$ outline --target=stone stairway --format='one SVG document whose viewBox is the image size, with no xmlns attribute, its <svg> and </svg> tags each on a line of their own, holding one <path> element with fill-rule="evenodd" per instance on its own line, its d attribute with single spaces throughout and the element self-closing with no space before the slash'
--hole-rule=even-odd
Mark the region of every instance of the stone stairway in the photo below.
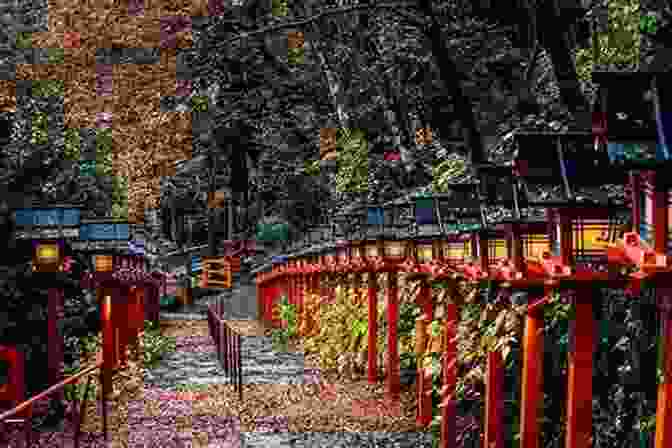
<svg viewBox="0 0 672 448">
<path fill-rule="evenodd" d="M 161 311 L 160 318 L 166 320 L 201 320 L 207 318 L 208 305 L 220 302 L 224 302 L 224 310 L 228 320 L 248 320 L 257 319 L 256 287 L 251 276 L 248 271 L 247 267 L 241 264 L 241 272 L 232 274 L 232 289 L 219 289 L 211 288 L 205 289 L 197 288 L 193 289 L 193 304 L 185 305 L 173 312 Z"/>
</svg>

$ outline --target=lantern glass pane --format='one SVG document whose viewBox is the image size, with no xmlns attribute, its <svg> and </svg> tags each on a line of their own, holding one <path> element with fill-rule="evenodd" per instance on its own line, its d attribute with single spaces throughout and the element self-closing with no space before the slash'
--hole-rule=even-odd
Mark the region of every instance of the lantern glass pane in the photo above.
<svg viewBox="0 0 672 448">
<path fill-rule="evenodd" d="M 385 243 L 385 250 L 387 256 L 398 257 L 403 255 L 403 250 L 404 244 L 400 241 L 390 241 Z"/>
<path fill-rule="evenodd" d="M 432 251 L 432 246 L 430 245 L 419 245 L 417 248 L 417 255 L 418 261 L 423 262 L 427 262 L 431 261 L 433 252 Z"/>
<path fill-rule="evenodd" d="M 40 244 L 37 249 L 37 256 L 39 264 L 47 264 L 56 263 L 59 258 L 59 248 L 57 244 Z"/>
<path fill-rule="evenodd" d="M 112 271 L 113 263 L 113 257 L 109 255 L 96 255 L 95 258 L 96 272 L 107 272 Z"/>
</svg>

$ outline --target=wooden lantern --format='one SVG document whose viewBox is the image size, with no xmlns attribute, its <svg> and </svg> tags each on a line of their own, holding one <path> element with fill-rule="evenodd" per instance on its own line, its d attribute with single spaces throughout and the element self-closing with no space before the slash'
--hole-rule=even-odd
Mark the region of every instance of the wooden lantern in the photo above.
<svg viewBox="0 0 672 448">
<path fill-rule="evenodd" d="M 433 246 L 431 241 L 425 241 L 423 240 L 418 243 L 416 247 L 416 251 L 417 257 L 418 262 L 423 264 L 432 262 L 433 256 Z"/>
<path fill-rule="evenodd" d="M 95 255 L 95 266 L 96 272 L 113 272 L 113 255 Z"/>
<path fill-rule="evenodd" d="M 404 258 L 405 252 L 405 241 L 399 240 L 387 240 L 384 244 L 384 256 L 388 261 L 392 261 L 396 262 L 400 261 Z"/>
<path fill-rule="evenodd" d="M 49 265 L 58 264 L 60 260 L 60 252 L 58 244 L 54 243 L 41 243 L 37 245 L 36 254 L 36 261 L 41 265 Z"/>
</svg>

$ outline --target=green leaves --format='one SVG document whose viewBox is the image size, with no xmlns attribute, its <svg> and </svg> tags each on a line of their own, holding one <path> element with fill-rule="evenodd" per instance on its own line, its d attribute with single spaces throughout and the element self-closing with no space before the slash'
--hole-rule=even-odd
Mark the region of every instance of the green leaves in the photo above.
<svg viewBox="0 0 672 448">
<path fill-rule="evenodd" d="M 62 64 L 64 61 L 64 49 L 62 48 L 48 48 L 47 51 L 48 63 L 51 64 Z"/>
<path fill-rule="evenodd" d="M 161 335 L 160 328 L 148 321 L 145 321 L 145 330 L 141 342 L 142 346 L 143 360 L 146 368 L 151 368 L 155 367 L 165 354 L 175 351 L 176 345 L 176 341 L 174 337 L 168 337 Z"/>
<path fill-rule="evenodd" d="M 97 391 L 97 383 L 93 379 L 90 384 L 87 396 L 85 398 L 86 388 L 86 379 L 82 378 L 77 384 L 68 384 L 63 387 L 64 399 L 67 401 L 95 400 Z M 64 367 L 63 372 L 64 376 L 71 376 L 76 374 L 80 369 L 72 367 Z"/>
<path fill-rule="evenodd" d="M 318 160 L 316 161 L 304 161 L 304 166 L 303 170 L 304 174 L 311 176 L 316 176 L 320 174 L 320 161 Z"/>
<path fill-rule="evenodd" d="M 17 32 L 16 45 L 17 49 L 28 49 L 32 47 L 32 37 L 30 32 L 19 32 L 18 34 Z"/>
<path fill-rule="evenodd" d="M 30 142 L 32 144 L 44 144 L 48 143 L 47 122 L 47 114 L 42 112 L 36 112 L 33 114 L 32 121 L 31 137 Z"/>
<path fill-rule="evenodd" d="M 293 65 L 298 65 L 303 64 L 305 52 L 304 48 L 288 48 L 288 64 Z"/>
<path fill-rule="evenodd" d="M 81 138 L 80 134 L 79 129 L 73 128 L 67 128 L 64 132 L 65 147 L 64 152 L 64 156 L 66 160 L 72 160 L 76 161 L 80 159 Z"/>
<path fill-rule="evenodd" d="M 369 170 L 368 161 L 368 146 L 365 133 L 361 130 L 339 129 L 337 139 L 337 161 L 338 169 L 336 177 L 336 189 L 340 192 L 364 192 L 368 191 L 368 174 Z"/>
<path fill-rule="evenodd" d="M 656 16 L 651 13 L 647 13 L 647 15 L 640 16 L 640 22 L 639 29 L 640 33 L 655 34 L 657 29 L 657 20 Z"/>
<path fill-rule="evenodd" d="M 608 29 L 607 33 L 598 33 L 599 53 L 594 55 L 594 49 L 578 49 L 575 58 L 575 62 L 579 79 L 586 81 L 590 80 L 594 64 L 609 66 L 629 67 L 633 69 L 639 64 L 640 30 L 655 30 L 655 18 L 648 16 L 640 17 L 639 10 L 641 3 L 637 0 L 615 0 L 608 3 L 608 12 L 609 18 Z"/>
<path fill-rule="evenodd" d="M 63 81 L 59 80 L 36 80 L 32 82 L 32 92 L 33 96 L 40 97 L 64 97 L 64 85 Z"/>
<path fill-rule="evenodd" d="M 191 106 L 193 112 L 206 112 L 208 109 L 208 97 L 203 95 L 196 95 L 191 98 Z"/>
<path fill-rule="evenodd" d="M 280 301 L 281 302 L 275 305 L 275 309 L 280 319 L 287 323 L 286 328 L 274 329 L 272 332 L 272 339 L 274 344 L 281 350 L 286 350 L 289 339 L 297 335 L 297 326 L 296 305 L 289 303 L 287 296 L 282 296 Z"/>
<path fill-rule="evenodd" d="M 287 16 L 288 12 L 288 4 L 287 0 L 272 0 L 272 12 L 273 16 L 278 17 L 283 17 Z"/>
<path fill-rule="evenodd" d="M 355 320 L 352 324 L 352 332 L 353 336 L 361 336 L 363 337 L 367 335 L 368 331 L 368 322 L 364 320 Z"/>
<path fill-rule="evenodd" d="M 112 160 L 113 156 L 112 145 L 112 131 L 109 127 L 105 129 L 98 129 L 96 135 L 96 173 L 100 176 L 104 175 L 108 176 L 112 174 Z"/>
<path fill-rule="evenodd" d="M 117 219 L 128 219 L 128 179 L 122 176 L 114 176 L 113 179 L 112 202 L 112 216 Z"/>
</svg>

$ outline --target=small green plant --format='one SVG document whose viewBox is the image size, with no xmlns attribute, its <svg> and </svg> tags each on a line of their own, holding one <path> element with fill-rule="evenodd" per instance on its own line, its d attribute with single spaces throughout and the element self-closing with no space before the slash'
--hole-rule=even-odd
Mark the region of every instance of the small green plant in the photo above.
<svg viewBox="0 0 672 448">
<path fill-rule="evenodd" d="M 64 399 L 68 401 L 96 400 L 97 384 L 92 378 L 89 388 L 87 396 L 85 396 L 87 379 L 82 377 L 77 384 L 69 384 L 65 385 L 63 390 L 64 394 Z M 65 377 L 72 376 L 78 373 L 81 368 L 71 367 L 64 367 L 63 373 Z"/>
<path fill-rule="evenodd" d="M 206 112 L 208 109 L 208 97 L 201 95 L 196 95 L 191 98 L 192 111 L 197 112 Z"/>
<path fill-rule="evenodd" d="M 45 144 L 48 142 L 47 123 L 47 117 L 46 113 L 40 112 L 34 112 L 32 119 L 32 127 L 31 144 Z"/>
<path fill-rule="evenodd" d="M 276 345 L 278 349 L 286 350 L 290 338 L 297 336 L 297 319 L 296 306 L 288 302 L 288 297 L 283 295 L 280 300 L 280 303 L 275 305 L 275 309 L 278 314 L 280 319 L 287 324 L 285 328 L 275 329 L 272 332 L 272 338 L 274 345 Z"/>
<path fill-rule="evenodd" d="M 64 152 L 64 156 L 66 160 L 79 160 L 80 154 L 81 142 L 81 138 L 80 134 L 79 129 L 73 128 L 67 128 L 64 132 L 64 141 L 65 147 Z"/>
<path fill-rule="evenodd" d="M 187 383 L 181 383 L 176 386 L 176 391 L 179 392 L 199 392 L 204 391 L 207 389 L 207 385 L 203 384 Z"/>
<path fill-rule="evenodd" d="M 33 81 L 32 90 L 33 95 L 37 97 L 64 97 L 64 85 L 63 81 L 59 80 L 37 80 Z"/>
<path fill-rule="evenodd" d="M 112 174 L 112 160 L 113 156 L 112 143 L 113 145 L 112 136 L 112 130 L 109 128 L 97 130 L 96 137 L 96 174 L 100 176 L 108 176 Z"/>
<path fill-rule="evenodd" d="M 638 425 L 641 432 L 646 433 L 654 432 L 656 424 L 656 415 L 654 414 L 646 417 L 642 417 L 639 421 Z"/>
<path fill-rule="evenodd" d="M 167 337 L 162 335 L 158 326 L 158 324 L 155 324 L 149 321 L 145 321 L 145 330 L 141 341 L 142 347 L 143 359 L 145 367 L 150 369 L 156 366 L 165 354 L 175 351 L 176 345 L 176 341 L 174 337 Z"/>
<path fill-rule="evenodd" d="M 641 33 L 655 34 L 657 29 L 657 20 L 655 15 L 651 13 L 646 13 L 648 14 L 640 16 L 640 24 L 639 29 Z"/>
<path fill-rule="evenodd" d="M 304 163 L 304 167 L 303 171 L 306 175 L 311 176 L 316 176 L 320 174 L 320 161 L 318 160 L 316 161 L 305 161 Z"/>
<path fill-rule="evenodd" d="M 287 0 L 272 0 L 272 14 L 276 17 L 285 17 L 288 13 L 288 7 Z"/>
<path fill-rule="evenodd" d="M 303 64 L 304 60 L 304 55 L 305 53 L 303 48 L 292 48 L 288 49 L 288 63 L 291 65 L 296 65 Z"/>
<path fill-rule="evenodd" d="M 86 354 L 95 353 L 100 345 L 100 337 L 97 335 L 89 335 L 79 338 L 79 342 L 82 353 L 86 355 Z"/>
<path fill-rule="evenodd" d="M 19 32 L 18 34 L 17 32 L 16 45 L 17 49 L 28 49 L 32 47 L 32 40 L 31 33 L 29 32 Z"/>
<path fill-rule="evenodd" d="M 47 51 L 48 63 L 51 64 L 62 64 L 64 61 L 64 49 L 62 48 L 48 48 Z"/>
</svg>

